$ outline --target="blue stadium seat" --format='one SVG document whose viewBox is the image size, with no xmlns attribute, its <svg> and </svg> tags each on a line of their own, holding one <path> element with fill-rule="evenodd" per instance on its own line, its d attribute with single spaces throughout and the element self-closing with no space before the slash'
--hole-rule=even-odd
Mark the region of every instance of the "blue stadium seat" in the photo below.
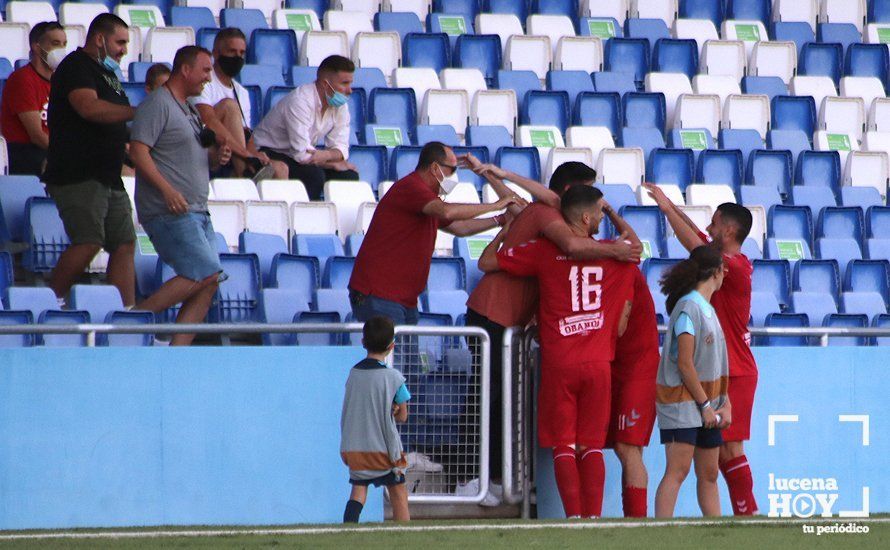
<svg viewBox="0 0 890 550">
<path fill-rule="evenodd" d="M 863 209 L 856 207 L 829 207 L 823 209 L 818 216 L 817 230 L 816 237 L 842 238 L 853 238 L 859 243 L 861 247 L 864 242 L 865 227 Z"/>
<path fill-rule="evenodd" d="M 488 148 L 490 158 L 494 158 L 499 148 L 505 146 L 512 146 L 513 140 L 506 128 L 502 126 L 467 126 L 466 141 L 469 146 L 483 146 Z"/>
<path fill-rule="evenodd" d="M 524 27 L 528 14 L 529 16 L 530 2 L 527 0 L 482 0 L 482 8 L 481 12 L 487 13 L 510 14 L 516 15 Z"/>
<path fill-rule="evenodd" d="M 790 41 L 795 43 L 797 47 L 797 54 L 799 57 L 804 44 L 810 42 L 816 41 L 814 30 L 808 22 L 796 21 L 791 21 L 783 22 L 777 21 L 773 23 L 772 30 L 773 40 L 780 41 Z"/>
<path fill-rule="evenodd" d="M 564 15 L 572 19 L 576 18 L 579 11 L 579 4 L 578 0 L 530 0 L 530 13 L 541 14 Z"/>
<path fill-rule="evenodd" d="M 676 259 L 650 258 L 643 261 L 641 268 L 646 278 L 648 287 L 652 293 L 652 296 L 656 304 L 656 313 L 667 313 L 664 309 L 664 303 L 665 297 L 660 290 L 660 281 L 665 273 L 681 260 Z"/>
<path fill-rule="evenodd" d="M 885 23 L 890 22 L 890 0 L 870 0 L 868 3 L 868 22 Z"/>
<path fill-rule="evenodd" d="M 273 286 L 272 271 L 272 267 L 274 259 L 278 254 L 288 254 L 288 243 L 279 235 L 267 234 L 245 231 L 239 235 L 239 253 L 246 254 L 253 254 L 257 256 L 259 260 L 260 269 L 262 276 L 262 287 Z"/>
<path fill-rule="evenodd" d="M 884 204 L 880 194 L 878 190 L 872 187 L 841 186 L 841 199 L 840 204 L 843 206 L 858 206 L 864 211 L 873 206 L 879 206 Z"/>
<path fill-rule="evenodd" d="M 395 181 L 400 179 L 415 170 L 420 155 L 421 147 L 411 146 L 400 146 L 394 148 L 390 154 L 389 179 Z"/>
<path fill-rule="evenodd" d="M 128 80 L 132 82 L 145 82 L 148 69 L 156 63 L 150 62 L 130 62 L 128 70 Z M 169 69 L 172 66 L 168 63 L 164 63 Z"/>
<path fill-rule="evenodd" d="M 768 217 L 768 236 L 788 240 L 799 240 L 805 242 L 812 250 L 813 234 L 813 223 L 810 208 L 803 206 L 794 206 L 776 205 L 769 210 Z"/>
<path fill-rule="evenodd" d="M 459 315 L 466 313 L 466 304 L 468 297 L 466 290 L 430 290 L 421 297 L 425 300 L 425 311 L 431 313 L 448 314 L 454 322 Z"/>
<path fill-rule="evenodd" d="M 445 445 L 456 445 L 460 439 L 460 420 L 466 414 L 467 396 L 471 394 L 469 377 L 462 374 L 450 374 L 437 372 L 426 374 L 408 371 L 410 378 L 419 380 L 418 387 L 414 394 L 416 398 L 412 410 L 424 427 L 423 430 L 417 430 L 403 438 L 409 448 L 427 449 L 441 448 Z M 411 365 L 407 368 L 417 368 L 419 366 Z"/>
<path fill-rule="evenodd" d="M 387 179 L 388 167 L 387 148 L 384 146 L 351 146 L 349 153 L 349 161 L 357 167 L 362 181 L 368 182 L 376 193 L 379 183 Z"/>
<path fill-rule="evenodd" d="M 765 326 L 768 314 L 781 313 L 781 308 L 775 296 L 772 292 L 754 291 L 751 294 L 751 325 L 755 327 L 760 327 Z"/>
<path fill-rule="evenodd" d="M 684 148 L 689 146 L 684 144 L 683 137 L 687 132 L 692 132 L 696 133 L 701 132 L 704 134 L 704 148 L 692 148 L 696 162 L 701 150 L 716 148 L 714 138 L 707 128 L 683 129 L 675 128 L 668 133 L 668 147 L 673 148 Z M 723 148 L 737 148 L 735 147 L 720 147 Z"/>
<path fill-rule="evenodd" d="M 363 88 L 353 87 L 352 92 L 348 97 L 348 107 L 350 115 L 350 120 L 351 136 L 350 143 L 355 144 L 359 143 L 358 137 L 364 130 L 367 119 L 367 106 L 368 104 L 366 91 Z"/>
<path fill-rule="evenodd" d="M 747 129 L 720 129 L 718 141 L 721 149 L 737 149 L 741 151 L 743 156 L 743 162 L 747 165 L 750 161 L 751 152 L 765 147 L 764 141 L 757 130 Z M 714 148 L 712 145 L 707 148 Z"/>
<path fill-rule="evenodd" d="M 456 146 L 452 148 L 456 156 L 467 154 L 472 154 L 484 164 L 490 162 L 492 157 L 489 156 L 489 149 L 484 146 L 476 146 L 472 147 L 466 146 Z M 458 173 L 459 181 L 464 182 L 473 183 L 480 192 L 486 181 L 484 177 L 474 173 L 471 169 L 459 168 Z"/>
<path fill-rule="evenodd" d="M 170 10 L 170 25 L 180 27 L 192 27 L 196 33 L 202 28 L 212 28 L 217 26 L 213 13 L 206 7 L 196 7 L 172 6 Z"/>
<path fill-rule="evenodd" d="M 595 36 L 600 38 L 604 43 L 613 37 L 623 37 L 624 35 L 622 27 L 615 18 L 594 16 L 596 17 L 581 17 L 578 24 L 580 36 Z"/>
<path fill-rule="evenodd" d="M 250 38 L 250 46 L 248 50 L 248 63 L 256 64 L 260 63 L 278 65 L 283 76 L 288 74 L 290 70 L 298 61 L 298 51 L 295 31 L 288 29 L 264 29 L 260 28 L 253 32 Z"/>
<path fill-rule="evenodd" d="M 590 76 L 587 72 L 579 70 L 572 70 L 558 71 L 552 70 L 547 72 L 546 81 L 546 86 L 549 91 L 563 91 L 567 93 L 570 107 L 574 106 L 578 94 L 585 92 L 594 92 L 594 88 L 592 80 Z"/>
<path fill-rule="evenodd" d="M 356 257 L 363 241 L 364 237 L 364 233 L 355 233 L 348 236 L 346 240 L 345 247 L 345 251 L 347 256 Z"/>
<path fill-rule="evenodd" d="M 842 73 L 843 57 L 843 46 L 838 43 L 823 43 L 811 42 L 803 46 L 798 63 L 798 74 L 809 76 L 829 76 L 837 86 Z"/>
<path fill-rule="evenodd" d="M 290 68 L 290 82 L 293 87 L 298 87 L 304 84 L 315 82 L 317 75 L 317 67 L 295 65 Z M 366 87 L 358 83 L 359 75 L 359 71 L 375 70 L 379 71 L 379 69 L 368 69 L 356 68 L 353 84 L 356 87 Z M 384 80 L 384 88 L 385 86 L 385 78 Z"/>
<path fill-rule="evenodd" d="M 653 71 L 678 73 L 683 73 L 691 79 L 698 73 L 699 62 L 698 47 L 696 41 L 691 39 L 662 39 L 655 42 L 653 57 Z"/>
<path fill-rule="evenodd" d="M 647 40 L 650 49 L 650 53 L 655 49 L 656 42 L 662 39 L 670 39 L 671 35 L 670 31 L 664 21 L 660 19 L 628 18 L 625 21 L 625 37 L 636 39 L 642 39 Z"/>
<path fill-rule="evenodd" d="M 621 132 L 621 142 L 623 147 L 638 147 L 643 149 L 644 155 L 644 159 L 648 159 L 653 150 L 666 147 L 663 135 L 659 129 L 655 128 L 623 128 Z"/>
<path fill-rule="evenodd" d="M 803 151 L 798 158 L 795 173 L 794 185 L 817 186 L 827 187 L 834 193 L 835 197 L 839 196 L 842 169 L 839 154 L 835 151 Z"/>
<path fill-rule="evenodd" d="M 793 288 L 794 292 L 803 291 L 810 291 L 823 293 L 831 295 L 836 305 L 839 300 L 841 284 L 840 273 L 838 262 L 833 259 L 804 259 L 795 263 L 793 270 Z"/>
<path fill-rule="evenodd" d="M 396 32 L 400 35 L 400 40 L 404 41 L 407 34 L 412 33 L 424 33 L 423 25 L 416 13 L 410 12 L 387 12 L 381 11 L 374 14 L 373 22 L 375 30 L 382 32 Z"/>
<path fill-rule="evenodd" d="M 476 16 L 481 10 L 481 0 L 433 0 L 432 7 L 432 11 L 436 13 L 441 13 L 462 15 L 468 21 L 474 21 Z"/>
<path fill-rule="evenodd" d="M 775 96 L 789 95 L 789 91 L 788 87 L 780 77 L 772 76 L 746 76 L 742 78 L 742 91 L 746 94 L 756 94 L 767 95 L 771 102 Z"/>
<path fill-rule="evenodd" d="M 501 147 L 498 151 L 495 160 L 495 164 L 506 170 L 511 171 L 515 173 L 522 174 L 531 179 L 540 181 L 541 177 L 540 159 L 538 149 L 534 147 Z"/>
<path fill-rule="evenodd" d="M 28 239 L 26 228 L 25 208 L 27 200 L 31 197 L 45 197 L 44 186 L 36 176 L 24 175 L 0 175 L 0 244 L 9 241 L 22 242 Z"/>
<path fill-rule="evenodd" d="M 453 243 L 453 255 L 463 259 L 466 272 L 467 290 L 472 292 L 484 274 L 478 268 L 478 260 L 484 247 L 492 240 L 492 236 L 479 235 L 470 237 L 455 237 Z"/>
<path fill-rule="evenodd" d="M 689 252 L 675 236 L 667 237 L 666 244 L 666 257 L 670 259 L 685 259 L 689 256 Z"/>
<path fill-rule="evenodd" d="M 418 125 L 416 138 L 417 144 L 422 146 L 431 141 L 437 141 L 452 147 L 458 146 L 460 141 L 452 125 Z"/>
<path fill-rule="evenodd" d="M 530 90 L 526 95 L 520 115 L 520 124 L 529 125 L 555 126 L 560 129 L 560 133 L 565 133 L 571 118 L 569 97 L 567 92 L 557 91 L 550 91 Z"/>
<path fill-rule="evenodd" d="M 329 289 L 321 288 L 316 290 L 315 306 L 318 312 L 336 312 L 340 315 L 341 319 L 345 319 L 351 312 L 351 306 L 349 298 L 349 290 L 345 288 Z"/>
<path fill-rule="evenodd" d="M 890 260 L 890 238 L 869 238 L 866 242 L 865 256 L 869 259 Z"/>
<path fill-rule="evenodd" d="M 138 107 L 148 94 L 145 88 L 145 82 L 122 82 L 121 84 L 128 99 L 131 105 L 135 107 Z"/>
<path fill-rule="evenodd" d="M 613 138 L 617 143 L 619 137 L 619 130 L 622 126 L 621 96 L 615 92 L 610 93 L 592 92 L 583 92 L 577 96 L 574 108 L 573 124 L 580 126 L 600 126 L 608 128 L 612 134 Z"/>
<path fill-rule="evenodd" d="M 635 206 L 638 204 L 636 195 L 629 185 L 625 184 L 606 184 L 597 186 L 603 193 L 604 197 L 614 209 L 620 211 L 623 207 L 628 205 Z"/>
<path fill-rule="evenodd" d="M 7 289 L 14 285 L 13 262 L 12 255 L 7 251 L 0 251 L 0 296 L 5 296 Z"/>
<path fill-rule="evenodd" d="M 847 328 L 863 328 L 868 327 L 869 319 L 867 315 L 847 314 L 829 314 L 823 322 L 823 327 Z M 833 346 L 863 346 L 868 345 L 868 338 L 863 336 L 843 337 L 828 337 L 828 345 Z"/>
<path fill-rule="evenodd" d="M 23 234 L 30 248 L 22 253 L 22 264 L 25 269 L 32 272 L 47 272 L 53 269 L 62 253 L 70 243 L 59 215 L 55 203 L 52 199 L 44 197 L 31 197 L 25 201 L 25 228 Z"/>
<path fill-rule="evenodd" d="M 437 73 L 450 65 L 450 53 L 451 47 L 448 36 L 443 33 L 408 33 L 403 41 L 402 67 L 424 67 L 434 69 Z"/>
<path fill-rule="evenodd" d="M 767 210 L 772 206 L 776 204 L 782 204 L 782 200 L 777 188 L 767 185 L 741 185 L 740 192 L 741 203 L 746 206 L 758 205 L 762 206 Z"/>
<path fill-rule="evenodd" d="M 320 283 L 320 265 L 317 257 L 300 256 L 289 254 L 278 254 L 273 259 L 271 275 L 272 285 L 278 288 L 284 288 L 297 292 L 304 298 L 306 303 L 310 303 Z"/>
<path fill-rule="evenodd" d="M 848 263 L 843 282 L 845 292 L 851 291 L 860 292 L 875 292 L 881 295 L 885 307 L 890 301 L 890 263 L 886 260 L 864 260 L 856 259 Z"/>
<path fill-rule="evenodd" d="M 830 258 L 837 259 L 841 277 L 846 277 L 846 271 L 850 261 L 862 259 L 862 254 L 857 241 L 851 238 L 821 238 L 816 240 L 816 249 L 817 257 L 823 259 Z"/>
<path fill-rule="evenodd" d="M 724 19 L 724 0 L 683 0 L 679 2 L 678 18 L 687 19 L 707 19 L 713 22 L 716 28 L 719 30 Z"/>
<path fill-rule="evenodd" d="M 6 326 L 15 325 L 29 325 L 33 324 L 34 320 L 33 314 L 29 311 L 10 311 L 0 310 L 0 325 Z M 34 336 L 30 334 L 18 334 L 16 335 L 11 334 L 7 335 L 0 335 L 0 348 L 6 348 L 29 347 L 34 345 Z"/>
<path fill-rule="evenodd" d="M 326 11 L 331 8 L 330 0 L 285 0 L 284 4 L 287 9 L 309 9 L 314 10 L 319 20 L 323 19 L 323 16 Z"/>
<path fill-rule="evenodd" d="M 380 68 L 374 67 L 357 67 L 354 75 L 353 88 L 362 88 L 365 90 L 371 90 L 378 87 L 388 87 L 386 78 Z M 308 68 L 313 74 L 312 79 L 306 82 L 315 81 L 315 71 L 318 69 L 314 67 Z M 293 86 L 297 86 L 296 81 Z"/>
<path fill-rule="evenodd" d="M 464 260 L 459 257 L 434 257 L 432 261 L 427 286 L 427 290 L 432 291 L 455 290 L 467 290 L 467 278 L 465 264 Z"/>
<path fill-rule="evenodd" d="M 263 89 L 258 85 L 250 84 L 244 86 L 248 94 L 250 102 L 249 108 L 251 113 L 251 118 L 254 128 L 259 122 L 264 114 L 262 110 L 263 106 Z"/>
<path fill-rule="evenodd" d="M 804 206 L 809 208 L 816 219 L 823 208 L 832 207 L 836 206 L 834 195 L 829 188 L 817 186 L 794 186 L 792 190 L 790 203 L 796 206 Z"/>
<path fill-rule="evenodd" d="M 811 140 L 816 126 L 817 110 L 813 96 L 777 96 L 772 99 L 772 131 L 779 130 L 800 130 Z"/>
<path fill-rule="evenodd" d="M 650 66 L 650 49 L 648 43 L 645 39 L 625 38 L 613 38 L 605 44 L 605 71 L 631 73 L 638 89 L 642 89 L 642 85 Z"/>
<path fill-rule="evenodd" d="M 642 242 L 648 241 L 652 252 L 652 256 L 657 257 L 662 257 L 666 255 L 666 244 L 665 240 L 666 234 L 665 222 L 664 217 L 659 209 L 654 206 L 623 206 L 620 211 L 621 215 L 634 229 Z"/>
<path fill-rule="evenodd" d="M 262 322 L 269 324 L 287 324 L 293 322 L 294 317 L 300 313 L 310 310 L 310 305 L 306 297 L 298 291 L 287 288 L 266 288 L 260 291 L 260 317 Z M 284 333 L 263 333 L 261 337 L 263 345 L 270 346 L 293 345 L 295 341 L 295 335 Z"/>
<path fill-rule="evenodd" d="M 347 288 L 352 271 L 356 258 L 344 256 L 332 256 L 327 259 L 322 276 L 322 288 Z"/>
<path fill-rule="evenodd" d="M 43 311 L 50 310 L 55 310 L 60 308 L 54 292 L 48 287 L 29 287 L 15 286 L 7 289 L 4 295 L 4 300 L 7 310 L 26 311 L 30 313 L 33 319 L 37 319 Z"/>
<path fill-rule="evenodd" d="M 761 149 L 750 152 L 746 177 L 747 183 L 755 186 L 770 187 L 783 195 L 789 195 L 792 184 L 792 155 L 790 151 L 784 150 L 765 150 Z"/>
<path fill-rule="evenodd" d="M 87 311 L 90 315 L 91 320 L 98 323 L 104 322 L 108 314 L 114 311 L 122 311 L 124 307 L 120 293 L 117 288 L 111 285 L 93 285 L 75 284 L 71 288 L 67 305 L 72 309 Z"/>
<path fill-rule="evenodd" d="M 800 130 L 770 130 L 767 135 L 767 143 L 768 149 L 775 150 L 785 150 L 790 152 L 792 156 L 792 164 L 795 163 L 801 152 L 808 151 L 812 149 L 809 138 L 806 133 Z"/>
<path fill-rule="evenodd" d="M 761 21 L 764 25 L 768 25 L 771 20 L 771 0 L 727 0 L 726 5 L 726 19 L 745 20 L 756 20 Z"/>
<path fill-rule="evenodd" d="M 337 235 L 331 234 L 298 234 L 293 236 L 292 241 L 292 250 L 294 254 L 302 256 L 313 256 L 317 258 L 319 265 L 326 265 L 327 259 L 333 256 L 343 256 L 344 252 L 342 243 Z"/>
<path fill-rule="evenodd" d="M 872 327 L 881 328 L 890 328 L 890 314 L 885 314 L 883 315 L 879 315 L 873 318 L 871 324 Z M 890 337 L 877 337 L 872 339 L 873 345 L 882 346 L 890 345 Z"/>
<path fill-rule="evenodd" d="M 296 334 L 295 344 L 303 346 L 336 346 L 341 344 L 343 337 L 342 333 L 313 333 L 305 332 Z M 338 312 L 314 312 L 299 312 L 293 317 L 293 322 L 299 324 L 315 324 L 319 323 L 338 324 L 343 320 Z"/>
<path fill-rule="evenodd" d="M 655 128 L 664 133 L 666 115 L 665 96 L 661 93 L 632 92 L 624 95 L 622 99 L 622 116 L 625 127 L 636 128 Z"/>
<path fill-rule="evenodd" d="M 851 76 L 870 76 L 877 77 L 884 84 L 885 88 L 890 84 L 890 56 L 886 47 L 882 44 L 852 44 L 847 52 L 845 63 L 845 74 Z"/>
<path fill-rule="evenodd" d="M 649 181 L 658 184 L 674 184 L 679 186 L 681 191 L 685 192 L 686 187 L 693 182 L 694 172 L 694 155 L 692 149 L 655 149 L 650 153 L 647 171 Z"/>
<path fill-rule="evenodd" d="M 633 74 L 625 72 L 611 71 L 594 72 L 592 75 L 595 91 L 602 93 L 617 93 L 622 96 L 627 93 L 636 91 L 637 89 Z"/>
<path fill-rule="evenodd" d="M 454 345 L 452 338 L 439 336 L 416 336 L 417 348 L 421 354 L 426 353 L 431 364 L 441 366 L 448 350 Z M 442 314 L 422 312 L 418 314 L 418 326 L 426 326 L 445 327 L 453 325 L 453 321 L 450 315 L 446 314 Z M 463 371 L 468 372 L 468 363 Z"/>
<path fill-rule="evenodd" d="M 812 259 L 811 246 L 807 243 L 799 239 L 779 238 L 770 237 L 766 239 L 765 248 L 766 257 L 770 259 L 776 259 L 787 260 L 793 264 L 801 259 Z M 799 245 L 799 249 L 794 245 Z"/>
<path fill-rule="evenodd" d="M 89 313 L 81 310 L 46 310 L 39 315 L 38 320 L 39 324 L 71 325 L 91 323 L 91 321 Z M 87 334 L 43 334 L 41 339 L 45 347 L 85 347 L 87 344 Z"/>
<path fill-rule="evenodd" d="M 101 333 L 97 335 L 97 345 L 101 346 L 120 347 L 143 347 L 152 346 L 154 341 L 154 335 L 147 333 L 128 333 L 113 334 Z M 129 310 L 131 311 L 112 311 L 107 314 L 104 320 L 105 324 L 124 325 L 151 325 L 155 323 L 155 317 L 153 313 L 148 311 Z"/>
<path fill-rule="evenodd" d="M 216 307 L 210 310 L 210 320 L 225 323 L 238 323 L 255 322 L 259 320 L 259 294 L 262 279 L 259 264 L 259 258 L 254 254 L 220 254 L 220 261 L 224 271 L 229 277 L 220 284 L 217 292 Z"/>
<path fill-rule="evenodd" d="M 223 8 L 220 12 L 220 24 L 221 28 L 232 27 L 236 27 L 242 30 L 247 38 L 250 39 L 254 30 L 259 29 L 269 29 L 268 24 L 265 17 L 260 9 Z"/>
<path fill-rule="evenodd" d="M 474 20 L 467 18 L 460 14 L 456 14 L 444 12 L 430 12 L 426 18 L 426 28 L 429 33 L 445 33 L 448 35 L 451 47 L 454 48 L 457 38 L 464 34 L 474 35 Z M 456 19 L 463 22 L 464 32 L 457 31 L 449 34 L 445 31 L 450 30 L 449 26 L 443 29 L 441 22 L 442 18 L 448 18 L 448 25 L 453 25 L 452 21 Z"/>
<path fill-rule="evenodd" d="M 848 314 L 862 314 L 866 316 L 870 319 L 887 313 L 885 297 L 878 292 L 870 291 L 846 291 L 841 296 L 841 312 Z M 863 326 L 867 326 L 866 322 Z"/>
<path fill-rule="evenodd" d="M 264 99 L 264 112 L 267 113 L 282 99 L 296 88 L 289 86 L 271 86 L 266 92 Z"/>
<path fill-rule="evenodd" d="M 816 326 L 821 326 L 823 321 L 827 315 L 839 313 L 835 300 L 829 295 L 822 292 L 810 291 L 796 291 L 792 293 L 792 311 L 795 313 L 802 313 L 807 315 L 811 325 Z"/>
<path fill-rule="evenodd" d="M 752 290 L 773 293 L 780 305 L 784 308 L 790 306 L 791 279 L 791 269 L 788 261 L 782 260 L 761 259 L 759 260 L 753 260 Z"/>
<path fill-rule="evenodd" d="M 540 81 L 535 73 L 531 71 L 517 71 L 499 70 L 497 73 L 497 87 L 500 89 L 511 89 L 515 91 L 519 111 L 522 112 L 524 108 L 527 92 L 542 90 Z"/>
<path fill-rule="evenodd" d="M 499 35 L 472 35 L 464 34 L 457 38 L 454 48 L 453 65 L 457 68 L 478 68 L 484 76 L 488 85 L 492 87 L 495 83 L 502 64 L 502 49 Z"/>
<path fill-rule="evenodd" d="M 862 35 L 855 25 L 851 23 L 819 23 L 817 26 L 817 41 L 824 43 L 840 43 L 844 52 L 846 52 L 849 46 L 855 43 L 862 42 Z"/>
<path fill-rule="evenodd" d="M 414 143 L 417 119 L 417 106 L 413 89 L 409 88 L 377 88 L 371 91 L 368 103 L 368 118 L 370 123 L 401 127 L 407 129 L 410 139 Z"/>
<path fill-rule="evenodd" d="M 890 233 L 890 207 L 884 206 L 875 206 L 868 209 L 866 213 L 867 236 L 870 238 L 886 238 Z"/>
<path fill-rule="evenodd" d="M 12 64 L 8 59 L 4 58 L 0 58 L 0 77 L 4 82 L 11 74 L 15 69 Z"/>
<path fill-rule="evenodd" d="M 264 96 L 270 87 L 275 86 L 286 86 L 285 79 L 280 66 L 276 64 L 246 64 L 242 69 L 238 77 L 241 83 L 246 86 L 255 85 L 259 86 Z"/>
<path fill-rule="evenodd" d="M 803 314 L 785 313 L 774 313 L 767 315 L 765 327 L 788 328 L 805 328 L 811 326 L 807 316 Z M 761 337 L 760 344 L 766 346 L 809 346 L 807 337 L 803 336 L 770 336 Z"/>
<path fill-rule="evenodd" d="M 756 259 L 763 259 L 763 253 L 760 246 L 757 241 L 750 237 L 747 237 L 743 243 L 741 249 L 742 253 L 744 254 L 752 261 Z"/>
<path fill-rule="evenodd" d="M 221 29 L 215 26 L 213 27 L 206 27 L 202 28 L 197 31 L 195 44 L 211 51 L 213 50 L 213 45 L 216 36 Z"/>
<path fill-rule="evenodd" d="M 738 195 L 743 179 L 743 158 L 740 150 L 719 150 L 713 149 L 704 151 L 700 154 L 696 168 L 695 182 L 709 184 L 720 184 L 729 185 L 735 194 Z"/>
</svg>

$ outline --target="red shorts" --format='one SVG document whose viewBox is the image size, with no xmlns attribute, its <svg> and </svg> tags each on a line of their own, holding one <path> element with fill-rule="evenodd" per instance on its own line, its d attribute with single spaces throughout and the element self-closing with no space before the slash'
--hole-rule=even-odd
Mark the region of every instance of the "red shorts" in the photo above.
<svg viewBox="0 0 890 550">
<path fill-rule="evenodd" d="M 538 396 L 538 439 L 541 447 L 554 447 L 560 445 L 576 445 L 601 449 L 605 444 L 608 428 L 610 408 L 610 382 L 611 374 L 609 362 L 589 362 L 575 365 L 543 365 Z"/>
<path fill-rule="evenodd" d="M 611 386 L 612 390 L 611 413 L 607 443 L 607 447 L 612 448 L 616 442 L 636 446 L 643 447 L 648 445 L 654 425 L 656 416 L 656 384 L 655 379 L 622 380 L 613 376 Z"/>
<path fill-rule="evenodd" d="M 743 376 L 729 376 L 728 395 L 731 405 L 732 421 L 729 427 L 722 431 L 723 442 L 745 441 L 750 439 L 750 428 L 752 411 L 758 376 L 753 374 Z"/>
</svg>

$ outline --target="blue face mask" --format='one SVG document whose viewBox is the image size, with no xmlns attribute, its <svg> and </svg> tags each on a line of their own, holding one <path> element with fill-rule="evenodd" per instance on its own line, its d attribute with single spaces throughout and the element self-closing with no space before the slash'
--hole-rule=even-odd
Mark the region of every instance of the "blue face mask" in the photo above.
<svg viewBox="0 0 890 550">
<path fill-rule="evenodd" d="M 332 91 L 332 94 L 326 96 L 328 105 L 332 107 L 338 108 L 344 105 L 348 102 L 347 96 L 340 92 L 333 89 L 333 86 L 327 81 L 325 81 Z"/>
<path fill-rule="evenodd" d="M 117 72 L 120 68 L 119 63 L 109 56 L 106 56 L 103 61 L 103 66 L 113 72 Z"/>
</svg>

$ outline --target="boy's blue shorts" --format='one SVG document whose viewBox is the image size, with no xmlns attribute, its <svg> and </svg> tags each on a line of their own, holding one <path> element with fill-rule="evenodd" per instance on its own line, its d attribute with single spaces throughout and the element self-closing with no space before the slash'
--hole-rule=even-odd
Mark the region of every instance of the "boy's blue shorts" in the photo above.
<svg viewBox="0 0 890 550">
<path fill-rule="evenodd" d="M 397 474 L 394 470 L 384 475 L 370 479 L 360 480 L 350 479 L 350 484 L 354 485 L 365 486 L 374 485 L 375 487 L 386 486 L 390 486 L 404 484 L 406 480 L 404 474 Z"/>
</svg>

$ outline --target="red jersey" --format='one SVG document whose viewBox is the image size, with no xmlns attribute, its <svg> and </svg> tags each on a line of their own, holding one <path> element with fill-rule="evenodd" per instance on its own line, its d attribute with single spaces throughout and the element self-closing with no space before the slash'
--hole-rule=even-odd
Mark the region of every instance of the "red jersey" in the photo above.
<svg viewBox="0 0 890 550">
<path fill-rule="evenodd" d="M 417 307 L 418 296 L 422 293 L 427 283 L 438 229 L 450 224 L 423 213 L 424 206 L 440 198 L 421 178 L 417 173 L 413 172 L 395 183 L 379 202 L 366 235 L 359 250 L 349 284 L 350 288 L 362 293 L 393 301 L 410 308 Z"/>
<path fill-rule="evenodd" d="M 732 255 L 723 254 L 725 273 L 722 287 L 712 295 L 711 302 L 717 313 L 726 341 L 730 372 L 730 376 L 757 375 L 757 368 L 751 349 L 751 337 L 748 327 L 750 317 L 753 265 L 742 252 Z M 699 235 L 706 243 L 711 240 L 701 231 Z"/>
<path fill-rule="evenodd" d="M 544 238 L 498 252 L 498 264 L 501 269 L 517 276 L 536 277 L 539 284 L 539 302 L 538 319 L 543 365 L 554 364 L 568 365 L 593 362 L 612 362 L 614 355 L 618 324 L 626 301 L 633 298 L 633 272 L 638 270 L 635 265 L 608 259 L 585 261 L 571 259 L 549 240 Z"/>
<path fill-rule="evenodd" d="M 469 308 L 504 327 L 517 326 L 525 326 L 531 320 L 538 302 L 537 282 L 532 278 L 515 276 L 502 271 L 485 274 L 472 292 L 467 303 Z M 503 248 L 514 247 L 542 236 L 545 228 L 553 222 L 564 222 L 559 210 L 541 203 L 534 203 L 527 206 L 512 222 L 503 242 Z"/>
<path fill-rule="evenodd" d="M 625 333 L 617 340 L 613 373 L 624 380 L 655 379 L 660 359 L 660 350 L 654 301 L 644 275 L 638 268 L 633 279 L 633 302 Z"/>
<path fill-rule="evenodd" d="M 31 144 L 31 140 L 18 115 L 25 112 L 36 111 L 40 113 L 43 132 L 49 136 L 47 124 L 47 113 L 50 90 L 50 81 L 39 75 L 30 63 L 14 71 L 7 80 L 3 89 L 2 100 L 0 104 L 0 127 L 3 135 L 9 143 Z"/>
</svg>

